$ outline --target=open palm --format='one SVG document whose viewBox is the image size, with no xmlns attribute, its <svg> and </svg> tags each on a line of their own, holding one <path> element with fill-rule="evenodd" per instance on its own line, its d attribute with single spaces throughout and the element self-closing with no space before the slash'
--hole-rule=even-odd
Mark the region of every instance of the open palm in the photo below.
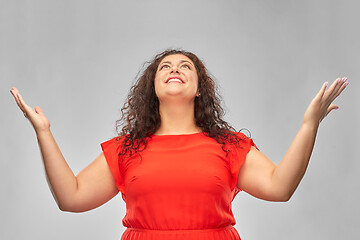
<svg viewBox="0 0 360 240">
<path fill-rule="evenodd" d="M 322 87 L 310 104 L 305 113 L 304 118 L 304 123 L 308 123 L 312 124 L 317 125 L 333 110 L 338 108 L 338 106 L 332 103 L 341 93 L 345 88 L 348 84 L 346 76 L 342 78 L 337 78 L 329 88 L 330 89 L 326 90 L 328 83 L 324 83 Z"/>
<path fill-rule="evenodd" d="M 36 106 L 34 109 L 26 104 L 19 92 L 17 88 L 13 87 L 10 91 L 14 98 L 17 104 L 20 109 L 24 114 L 25 117 L 28 118 L 32 125 L 35 131 L 38 133 L 42 131 L 46 131 L 50 129 L 50 123 L 46 116 L 43 113 L 40 107 Z"/>
</svg>

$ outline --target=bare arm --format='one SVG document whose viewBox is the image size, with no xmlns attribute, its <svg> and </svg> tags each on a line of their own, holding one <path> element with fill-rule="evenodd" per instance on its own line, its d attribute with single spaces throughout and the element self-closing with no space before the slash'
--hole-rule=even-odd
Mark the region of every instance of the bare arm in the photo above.
<svg viewBox="0 0 360 240">
<path fill-rule="evenodd" d="M 302 125 L 279 165 L 277 166 L 263 154 L 253 147 L 251 149 L 247 155 L 245 162 L 240 170 L 237 183 L 238 187 L 254 196 L 265 200 L 274 201 L 286 201 L 290 199 L 304 175 L 307 168 L 314 145 L 317 132 L 319 125 L 322 120 L 329 112 L 339 107 L 331 103 L 337 98 L 347 85 L 346 78 L 337 78 L 334 82 L 326 91 L 327 83 L 324 84 L 321 89 L 311 103 L 305 113 Z"/>
<path fill-rule="evenodd" d="M 49 186 L 60 209 L 64 211 L 81 212 L 89 210 L 97 207 L 108 201 L 118 193 L 113 176 L 106 162 L 104 155 L 100 154 L 94 161 L 76 176 L 75 176 L 65 160 L 50 130 L 50 123 L 39 107 L 35 107 L 35 111 L 25 103 L 21 96 L 16 88 L 12 88 L 11 92 L 20 108 L 31 123 L 35 130 L 44 165 Z"/>
<path fill-rule="evenodd" d="M 82 212 L 90 210 L 100 206 L 115 196 L 118 192 L 114 178 L 106 162 L 104 154 L 102 153 L 89 165 L 76 176 L 75 176 L 65 160 L 50 131 L 46 132 L 42 132 L 37 135 L 39 146 L 41 152 L 44 165 L 49 186 L 60 209 L 64 211 L 75 212 Z"/>
</svg>

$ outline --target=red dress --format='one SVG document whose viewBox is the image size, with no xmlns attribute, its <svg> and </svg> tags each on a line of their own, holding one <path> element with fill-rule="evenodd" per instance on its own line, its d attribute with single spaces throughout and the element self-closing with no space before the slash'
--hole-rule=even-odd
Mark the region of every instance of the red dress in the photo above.
<svg viewBox="0 0 360 240">
<path fill-rule="evenodd" d="M 126 214 L 122 221 L 123 225 L 127 227 L 120 240 L 196 240 L 239 240 L 240 236 L 233 226 L 236 223 L 232 212 L 232 202 L 237 193 L 241 190 L 236 186 L 238 173 L 252 144 L 256 147 L 252 140 L 240 132 L 240 136 L 245 138 L 240 144 L 241 148 L 230 145 L 230 152 L 227 157 L 220 144 L 212 138 L 205 136 L 202 132 L 193 134 L 173 135 L 154 135 L 149 139 L 147 148 L 141 152 L 142 159 L 138 156 L 128 159 L 124 159 L 121 165 L 118 155 L 121 143 L 114 138 L 101 144 L 106 159 L 115 179 L 117 187 L 121 193 L 126 205 Z"/>
</svg>

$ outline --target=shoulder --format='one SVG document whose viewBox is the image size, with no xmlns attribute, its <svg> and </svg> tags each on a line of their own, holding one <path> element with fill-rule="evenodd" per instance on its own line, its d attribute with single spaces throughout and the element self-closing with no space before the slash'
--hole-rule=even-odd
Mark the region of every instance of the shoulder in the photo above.
<svg viewBox="0 0 360 240">
<path fill-rule="evenodd" d="M 251 138 L 250 133 L 251 132 L 247 130 L 246 129 L 247 133 L 246 135 L 243 131 L 245 130 L 241 129 L 240 131 L 236 132 L 237 131 L 232 131 L 232 133 L 236 135 L 240 140 L 249 139 Z"/>
<path fill-rule="evenodd" d="M 102 146 L 103 150 L 109 148 L 113 148 L 111 149 L 117 148 L 117 149 L 121 147 L 122 144 L 126 138 L 126 136 L 118 136 L 114 137 L 106 141 L 101 143 L 101 148 Z"/>
<path fill-rule="evenodd" d="M 239 151 L 239 150 L 245 153 L 245 154 L 249 152 L 253 147 L 258 150 L 259 150 L 258 148 L 251 137 L 250 131 L 246 130 L 247 132 L 246 134 L 242 132 L 243 130 L 241 130 L 237 132 L 233 131 L 231 132 L 234 134 L 235 138 L 234 138 L 230 141 L 229 142 L 231 146 L 237 150 L 235 151 Z"/>
<path fill-rule="evenodd" d="M 251 139 L 250 132 L 249 132 L 246 134 L 240 131 L 242 131 L 241 129 L 239 132 L 233 131 L 231 131 L 231 135 L 230 133 L 227 138 L 230 144 L 231 143 L 235 143 L 235 145 L 240 145 L 244 143 L 244 142 L 248 142 L 252 140 Z"/>
</svg>

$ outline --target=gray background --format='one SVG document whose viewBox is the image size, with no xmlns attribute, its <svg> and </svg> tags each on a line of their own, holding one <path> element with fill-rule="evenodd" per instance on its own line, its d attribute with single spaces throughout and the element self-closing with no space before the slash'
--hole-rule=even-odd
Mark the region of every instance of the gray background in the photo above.
<svg viewBox="0 0 360 240">
<path fill-rule="evenodd" d="M 21 1 L 1 0 L 0 5 L 0 28 L 1 130 L 0 139 L 2 158 L 0 162 L 0 239 L 119 239 L 124 230 L 121 221 L 125 213 L 125 204 L 119 195 L 100 208 L 81 214 L 65 213 L 58 210 L 47 185 L 34 132 L 17 107 L 9 92 L 11 86 L 16 86 L 30 106 L 40 105 L 51 122 L 53 134 L 73 171 L 77 173 L 94 159 L 101 151 L 99 144 L 115 135 L 114 125 L 127 93 L 143 63 L 167 47 L 180 47 L 198 54 L 218 81 L 227 111 L 226 119 L 236 128 L 248 128 L 260 149 L 275 162 L 279 163 L 300 126 L 305 109 L 324 81 L 332 82 L 337 77 L 347 76 L 351 84 L 336 102 L 341 108 L 331 113 L 321 125 L 308 171 L 291 200 L 286 203 L 273 203 L 256 199 L 245 193 L 240 193 L 233 202 L 233 211 L 237 222 L 235 226 L 244 240 L 271 239 L 355 239 L 359 234 L 359 126 L 359 67 L 360 63 L 359 2 L 353 1 L 208 1 L 80 1 L 66 0 L 60 1 L 38 0 Z"/>
</svg>

